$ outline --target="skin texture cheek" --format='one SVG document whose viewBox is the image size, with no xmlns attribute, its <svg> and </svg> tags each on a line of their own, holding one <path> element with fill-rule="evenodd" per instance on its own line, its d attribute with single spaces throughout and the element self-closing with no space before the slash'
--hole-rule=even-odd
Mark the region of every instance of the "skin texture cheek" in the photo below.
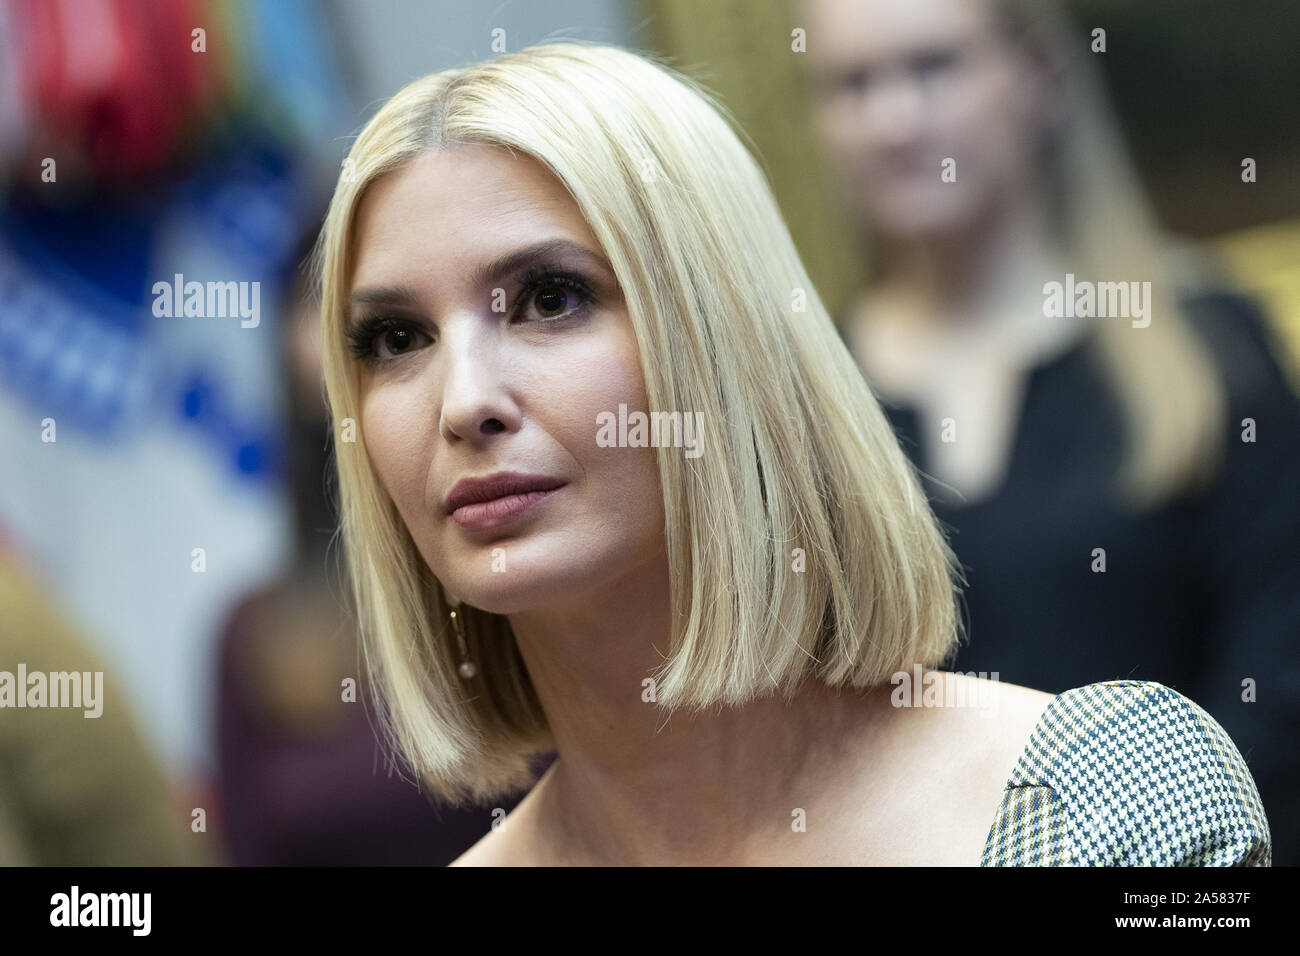
<svg viewBox="0 0 1300 956">
<path fill-rule="evenodd" d="M 430 431 L 437 428 L 436 411 L 432 399 L 421 395 L 410 383 L 382 385 L 364 394 L 361 405 L 361 431 L 366 452 L 378 477 L 418 541 L 420 528 L 428 525 L 429 517 L 425 494 Z"/>
<path fill-rule="evenodd" d="M 971 89 L 963 101 L 953 104 L 952 138 L 973 161 L 968 164 L 982 180 L 1023 182 L 1031 158 L 1035 121 L 1032 90 L 1035 76 L 1015 61 L 1009 58 L 988 65 L 980 72 L 980 82 Z"/>
</svg>

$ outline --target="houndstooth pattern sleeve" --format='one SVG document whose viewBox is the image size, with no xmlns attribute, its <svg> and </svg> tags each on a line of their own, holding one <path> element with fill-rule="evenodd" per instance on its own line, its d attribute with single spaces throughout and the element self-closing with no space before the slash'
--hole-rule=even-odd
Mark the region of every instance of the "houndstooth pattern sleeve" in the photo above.
<svg viewBox="0 0 1300 956">
<path fill-rule="evenodd" d="M 1271 866 L 1271 836 L 1259 793 L 1244 760 L 1224 729 L 1199 705 L 1163 684 L 1145 681 L 1117 681 L 1092 684 L 1066 691 L 1049 703 L 1009 779 L 984 850 L 981 866 Z"/>
</svg>

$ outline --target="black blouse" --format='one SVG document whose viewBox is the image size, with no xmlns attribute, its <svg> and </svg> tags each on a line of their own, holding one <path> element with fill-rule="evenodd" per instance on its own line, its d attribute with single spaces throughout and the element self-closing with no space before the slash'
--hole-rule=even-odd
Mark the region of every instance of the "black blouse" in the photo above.
<svg viewBox="0 0 1300 956">
<path fill-rule="evenodd" d="M 1300 865 L 1300 401 L 1277 364 L 1264 321 L 1249 301 L 1218 291 L 1186 300 L 1188 310 L 1224 375 L 1229 403 L 1221 471 L 1210 491 L 1147 512 L 1133 512 L 1117 496 L 1113 481 L 1126 449 L 1119 405 L 1083 343 L 1031 370 L 1006 475 L 993 495 L 967 506 L 937 482 L 922 480 L 968 578 L 963 610 L 968 632 L 951 670 L 997 674 L 999 679 L 1056 694 L 1074 687 L 1109 680 L 1155 681 L 1180 691 L 1210 712 L 1232 736 L 1256 780 L 1274 835 L 1274 865 Z M 909 406 L 884 405 L 907 455 L 925 472 L 917 412 Z M 1241 441 L 1243 418 L 1256 422 L 1255 443 Z M 1105 549 L 1105 572 L 1093 571 L 1095 548 Z M 1242 701 L 1246 679 L 1254 680 L 1257 701 Z"/>
</svg>

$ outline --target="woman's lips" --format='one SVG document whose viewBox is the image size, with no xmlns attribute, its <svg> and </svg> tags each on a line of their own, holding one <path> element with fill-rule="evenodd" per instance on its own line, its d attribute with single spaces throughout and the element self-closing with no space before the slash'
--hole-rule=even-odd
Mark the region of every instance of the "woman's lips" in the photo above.
<svg viewBox="0 0 1300 956">
<path fill-rule="evenodd" d="M 460 527 L 467 530 L 480 530 L 504 525 L 522 516 L 559 491 L 563 486 L 548 490 L 511 494 L 490 500 L 462 506 L 451 513 L 452 520 Z"/>
</svg>

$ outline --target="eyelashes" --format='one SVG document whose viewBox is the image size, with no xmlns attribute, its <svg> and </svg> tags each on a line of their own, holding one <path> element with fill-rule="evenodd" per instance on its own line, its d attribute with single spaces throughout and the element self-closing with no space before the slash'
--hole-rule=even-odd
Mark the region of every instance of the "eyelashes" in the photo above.
<svg viewBox="0 0 1300 956">
<path fill-rule="evenodd" d="M 346 334 L 349 349 L 355 358 L 373 365 L 384 365 L 416 350 L 422 339 L 427 345 L 433 341 L 433 337 L 422 322 L 388 315 L 372 315 L 359 320 Z M 583 316 L 596 297 L 587 281 L 580 274 L 564 269 L 536 265 L 524 273 L 513 320 L 517 321 L 525 307 L 533 302 L 539 292 L 555 288 L 566 292 L 560 308 L 568 310 L 554 316 L 540 316 L 532 321 L 548 325 L 561 323 Z M 387 346 L 394 354 L 384 355 L 377 351 L 377 346 Z M 555 308 L 544 304 L 542 308 Z"/>
<path fill-rule="evenodd" d="M 395 356 L 383 356 L 376 354 L 375 348 L 382 336 L 392 332 L 400 332 L 413 340 L 423 337 L 428 340 L 429 336 L 417 323 L 410 320 L 386 316 L 371 316 L 360 321 L 351 328 L 347 335 L 350 350 L 357 359 L 376 364 L 382 364 L 406 353 L 405 348 Z"/>
</svg>

